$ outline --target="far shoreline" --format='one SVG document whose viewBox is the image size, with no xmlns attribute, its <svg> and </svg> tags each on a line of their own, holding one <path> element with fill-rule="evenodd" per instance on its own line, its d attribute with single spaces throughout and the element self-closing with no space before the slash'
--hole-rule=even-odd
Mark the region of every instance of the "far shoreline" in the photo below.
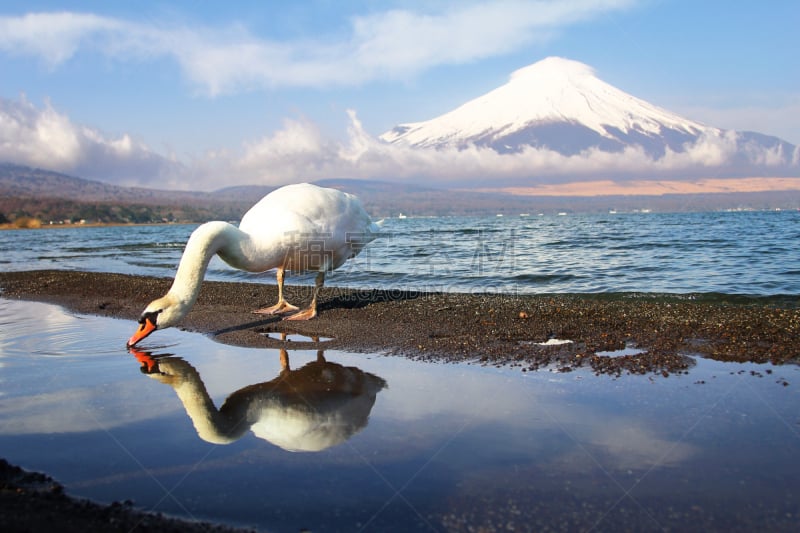
<svg viewBox="0 0 800 533">
<path fill-rule="evenodd" d="M 107 227 L 135 227 L 158 226 L 173 226 L 199 224 L 199 222 L 154 222 L 144 223 L 110 222 L 63 223 L 42 223 L 38 225 L 30 227 L 18 227 L 13 223 L 0 224 L 0 230 L 32 230 L 55 229 L 90 228 Z"/>
</svg>

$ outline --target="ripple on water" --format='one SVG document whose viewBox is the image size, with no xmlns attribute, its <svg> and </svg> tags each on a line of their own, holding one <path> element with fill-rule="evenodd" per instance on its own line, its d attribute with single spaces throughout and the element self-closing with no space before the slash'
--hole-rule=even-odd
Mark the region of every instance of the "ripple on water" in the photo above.
<svg viewBox="0 0 800 533">
<path fill-rule="evenodd" d="M 57 357 L 100 356 L 110 354 L 110 346 L 119 346 L 125 343 L 115 337 L 107 335 L 99 317 L 87 317 L 70 314 L 55 306 L 33 302 L 14 302 L 0 298 L 0 324 L 3 324 L 4 333 L 2 339 L 3 355 L 7 357 Z"/>
</svg>

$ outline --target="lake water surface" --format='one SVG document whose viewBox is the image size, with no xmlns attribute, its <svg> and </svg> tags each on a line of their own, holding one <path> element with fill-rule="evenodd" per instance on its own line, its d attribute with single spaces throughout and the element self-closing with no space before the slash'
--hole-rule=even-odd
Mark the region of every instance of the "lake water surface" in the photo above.
<svg viewBox="0 0 800 533">
<path fill-rule="evenodd" d="M 456 292 L 491 292 L 509 294 L 625 292 L 710 293 L 761 295 L 800 295 L 800 212 L 722 212 L 714 213 L 623 213 L 619 214 L 509 217 L 457 217 L 386 219 L 381 237 L 368 245 L 362 253 L 326 278 L 327 286 Z M 160 225 L 62 229 L 55 231 L 0 231 L 0 269 L 19 270 L 50 268 L 172 277 L 193 225 Z M 236 271 L 215 257 L 210 265 L 207 280 L 275 282 L 274 272 L 258 275 Z M 289 276 L 287 284 L 313 284 L 313 274 Z"/>
<path fill-rule="evenodd" d="M 0 454 L 13 463 L 50 474 L 65 485 L 68 493 L 105 502 L 131 500 L 141 509 L 274 531 L 435 531 L 495 528 L 500 530 L 685 531 L 795 531 L 800 519 L 800 375 L 799 367 L 724 363 L 698 358 L 687 375 L 607 377 L 581 370 L 569 373 L 490 368 L 474 364 L 428 364 L 392 357 L 321 350 L 245 349 L 218 344 L 204 336 L 168 329 L 137 353 L 124 348 L 132 322 L 71 314 L 48 304 L 0 300 Z"/>
</svg>

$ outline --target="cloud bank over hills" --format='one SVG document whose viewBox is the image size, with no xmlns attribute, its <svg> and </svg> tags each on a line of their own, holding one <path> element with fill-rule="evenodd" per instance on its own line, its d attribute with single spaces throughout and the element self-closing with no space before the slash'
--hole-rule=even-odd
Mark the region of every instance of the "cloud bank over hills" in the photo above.
<svg viewBox="0 0 800 533">
<path fill-rule="evenodd" d="M 764 134 L 720 129 L 687 119 L 631 96 L 599 80 L 589 66 L 559 58 L 549 58 L 511 74 L 508 83 L 441 116 L 421 123 L 403 124 L 377 138 L 364 130 L 355 110 L 348 110 L 349 126 L 341 140 L 326 136 L 316 124 L 306 119 L 286 119 L 280 129 L 232 148 L 222 148 L 194 156 L 191 160 L 180 160 L 173 154 L 160 153 L 126 134 L 110 135 L 73 122 L 47 102 L 38 107 L 22 96 L 17 100 L 0 99 L 0 161 L 43 168 L 124 185 L 156 186 L 160 188 L 215 190 L 227 185 L 248 184 L 272 185 L 332 178 L 372 179 L 454 187 L 534 187 L 586 181 L 698 180 L 715 178 L 800 177 L 800 148 Z"/>
<path fill-rule="evenodd" d="M 48 169 L 124 185 L 162 183 L 164 187 L 180 185 L 185 167 L 170 158 L 159 154 L 125 134 L 115 137 L 106 135 L 88 127 L 75 124 L 64 114 L 60 113 L 47 101 L 40 109 L 23 97 L 15 101 L 0 98 L 0 161 Z"/>
</svg>

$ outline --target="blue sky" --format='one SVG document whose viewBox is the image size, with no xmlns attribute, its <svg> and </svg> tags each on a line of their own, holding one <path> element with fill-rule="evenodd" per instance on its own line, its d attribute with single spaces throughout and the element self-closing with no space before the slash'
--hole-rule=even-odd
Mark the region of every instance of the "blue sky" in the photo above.
<svg viewBox="0 0 800 533">
<path fill-rule="evenodd" d="M 211 189 L 235 183 L 281 183 L 326 177 L 403 178 L 404 158 L 375 147 L 376 137 L 396 124 L 433 118 L 506 82 L 511 72 L 549 56 L 561 56 L 591 65 L 601 79 L 627 92 L 695 120 L 726 129 L 756 130 L 800 145 L 800 37 L 800 3 L 793 1 L 590 0 L 528 1 L 445 1 L 171 2 L 53 2 L 29 0 L 0 5 L 0 160 L 45 167 L 95 179 L 150 186 Z M 437 174 L 418 161 L 408 175 Z"/>
</svg>

